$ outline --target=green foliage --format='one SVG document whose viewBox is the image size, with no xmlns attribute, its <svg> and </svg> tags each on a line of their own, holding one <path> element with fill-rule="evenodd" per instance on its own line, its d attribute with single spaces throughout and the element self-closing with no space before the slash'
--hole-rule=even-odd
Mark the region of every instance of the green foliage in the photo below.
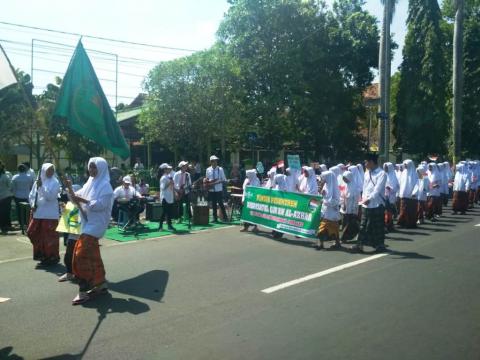
<svg viewBox="0 0 480 360">
<path fill-rule="evenodd" d="M 239 99 L 242 95 L 241 85 L 239 81 L 239 69 L 234 59 L 226 56 L 224 49 L 218 45 L 208 50 L 196 53 L 191 56 L 162 63 L 151 71 L 145 85 L 149 95 L 146 104 L 146 108 L 140 118 L 139 127 L 144 133 L 147 141 L 159 141 L 177 153 L 190 157 L 196 157 L 201 152 L 210 152 L 214 143 L 226 142 L 232 147 L 239 142 L 239 135 L 242 131 L 242 120 L 239 116 Z"/>
<path fill-rule="evenodd" d="M 474 157 L 480 155 L 480 151 L 477 146 L 480 141 L 480 41 L 480 0 L 465 0 L 464 40 L 463 53 L 464 92 L 462 101 L 463 107 L 463 113 L 461 137 L 462 139 L 462 157 Z M 448 40 L 447 61 L 448 66 L 446 72 L 450 75 L 452 71 L 453 55 L 453 51 L 452 42 L 454 29 L 455 9 L 453 0 L 445 0 L 442 5 L 442 12 L 446 21 L 445 22 L 443 28 L 445 35 Z M 452 117 L 452 84 L 450 80 L 447 90 L 449 100 L 447 103 L 449 116 Z"/>
<path fill-rule="evenodd" d="M 256 145 L 273 150 L 279 150 L 286 145 L 301 148 L 317 156 L 321 154 L 327 157 L 349 157 L 362 148 L 362 140 L 358 134 L 358 118 L 365 115 L 360 93 L 373 79 L 370 69 L 378 64 L 378 31 L 375 18 L 363 10 L 363 0 L 337 0 L 331 10 L 315 1 L 279 0 L 231 0 L 231 5 L 218 31 L 219 43 L 209 50 L 184 58 L 162 63 L 151 72 L 145 85 L 149 95 L 146 109 L 141 117 L 140 127 L 150 141 L 158 140 L 181 155 L 198 154 L 224 141 L 230 150 L 248 146 L 246 132 L 255 131 L 259 138 Z"/>
<path fill-rule="evenodd" d="M 464 85 L 463 108 L 462 137 L 462 149 L 465 156 L 471 157 L 480 155 L 479 142 L 480 144 L 480 1 L 472 1 L 472 2 L 467 8 L 467 15 L 465 23 L 464 40 Z"/>
<path fill-rule="evenodd" d="M 32 86 L 30 80 L 30 76 L 18 70 L 16 73 L 21 85 L 12 85 L 4 89 L 0 90 L 0 135 L 0 153 L 5 154 L 10 150 L 12 146 L 18 143 L 25 143 L 30 144 L 31 136 L 31 130 L 35 125 L 33 116 L 35 101 L 32 92 Z"/>
<path fill-rule="evenodd" d="M 405 152 L 413 154 L 426 155 L 430 153 L 438 153 L 442 154 L 446 152 L 449 129 L 449 120 L 446 108 L 448 79 L 446 59 L 446 43 L 441 26 L 442 17 L 437 0 L 411 0 L 409 4 L 408 30 L 403 51 L 403 59 L 396 101 L 397 113 L 395 117 L 396 147 L 402 147 Z"/>
</svg>

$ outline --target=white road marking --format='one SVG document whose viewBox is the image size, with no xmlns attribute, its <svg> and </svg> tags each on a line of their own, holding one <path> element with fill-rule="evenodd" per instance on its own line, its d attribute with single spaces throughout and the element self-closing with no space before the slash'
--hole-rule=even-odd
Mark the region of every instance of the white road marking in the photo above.
<svg viewBox="0 0 480 360">
<path fill-rule="evenodd" d="M 0 303 L 7 302 L 9 299 L 10 301 L 10 298 L 6 298 L 0 297 Z"/>
<path fill-rule="evenodd" d="M 0 260 L 0 264 L 2 264 L 12 262 L 20 261 L 25 260 L 32 259 L 32 257 L 30 256 L 26 257 L 16 258 L 4 260 Z"/>
<path fill-rule="evenodd" d="M 479 227 L 480 227 L 480 224 L 478 224 L 474 226 Z"/>
<path fill-rule="evenodd" d="M 300 284 L 307 281 L 311 280 L 333 273 L 365 263 L 385 256 L 390 255 L 387 253 L 382 253 L 371 256 L 355 261 L 351 262 L 341 265 L 316 273 L 308 275 L 307 276 L 290 281 L 274 286 L 262 290 L 262 292 L 266 294 L 270 294 L 289 287 Z"/>
</svg>

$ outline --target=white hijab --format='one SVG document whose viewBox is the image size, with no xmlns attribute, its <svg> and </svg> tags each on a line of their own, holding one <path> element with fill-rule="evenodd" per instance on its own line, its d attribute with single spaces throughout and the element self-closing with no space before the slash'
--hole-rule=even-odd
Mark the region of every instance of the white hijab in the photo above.
<svg viewBox="0 0 480 360">
<path fill-rule="evenodd" d="M 397 191 L 399 191 L 400 184 L 397 178 L 394 165 L 390 162 L 386 162 L 384 165 L 384 171 L 386 166 L 387 170 L 385 171 L 387 175 L 387 179 L 386 186 L 387 186 L 391 188 L 390 193 L 387 195 L 395 195 Z"/>
<path fill-rule="evenodd" d="M 56 176 L 55 171 L 55 166 L 51 163 L 44 163 L 42 166 L 40 174 L 40 178 L 42 182 L 42 185 L 48 188 L 59 185 L 59 182 Z M 53 166 L 54 172 L 53 176 L 49 178 L 46 174 L 47 170 Z"/>
<path fill-rule="evenodd" d="M 362 164 L 357 164 L 358 174 L 358 181 L 361 193 L 362 191 L 363 193 L 363 188 L 365 173 L 364 169 Z M 361 184 L 361 188 L 360 186 Z"/>
<path fill-rule="evenodd" d="M 405 160 L 404 163 L 405 168 L 402 172 L 400 178 L 400 185 L 399 198 L 411 198 L 418 183 L 418 175 L 414 164 L 412 160 Z"/>
<path fill-rule="evenodd" d="M 465 170 L 465 165 L 460 163 L 456 165 L 456 171 L 454 181 L 453 190 L 456 191 L 466 191 L 467 180 L 468 174 Z"/>
<path fill-rule="evenodd" d="M 276 174 L 274 178 L 274 180 L 275 184 L 274 189 L 284 191 L 288 190 L 287 189 L 286 176 L 282 174 Z"/>
<path fill-rule="evenodd" d="M 87 200 L 94 200 L 98 199 L 103 196 L 113 194 L 112 188 L 110 184 L 110 179 L 108 165 L 107 161 L 101 157 L 92 157 L 88 163 L 88 167 L 92 163 L 96 164 L 97 170 L 97 175 L 94 177 L 90 176 L 85 185 L 76 193 L 81 197 Z"/>
<path fill-rule="evenodd" d="M 260 186 L 260 182 L 257 176 L 257 173 L 255 169 L 249 169 L 251 170 L 246 170 L 246 178 L 244 182 L 244 187 L 249 186 L 259 187 Z"/>
<path fill-rule="evenodd" d="M 314 195 L 318 195 L 318 186 L 317 181 L 314 170 L 312 167 L 304 167 L 308 174 L 308 175 L 309 176 L 304 178 L 305 184 L 305 188 L 304 192 L 307 194 Z"/>
<path fill-rule="evenodd" d="M 340 201 L 340 193 L 336 175 L 331 171 L 326 171 L 321 174 L 322 179 L 325 183 L 323 187 L 322 192 L 323 201 L 327 204 L 338 205 Z"/>
<path fill-rule="evenodd" d="M 40 178 L 42 183 L 42 187 L 46 187 L 48 193 L 49 192 L 56 191 L 53 189 L 61 187 L 60 186 L 60 184 L 56 176 L 55 172 L 54 173 L 52 177 L 47 177 L 46 173 L 49 168 L 53 167 L 54 171 L 55 171 L 55 166 L 51 163 L 44 163 L 41 168 L 40 174 Z M 37 186 L 35 181 L 35 185 L 32 189 L 32 194 L 36 194 L 37 190 Z"/>
<path fill-rule="evenodd" d="M 274 178 L 276 173 L 276 169 L 277 168 L 273 167 L 267 172 L 268 178 L 268 179 L 265 185 L 265 188 L 272 189 L 275 185 Z"/>
<path fill-rule="evenodd" d="M 353 173 L 352 174 L 352 179 L 348 179 L 351 181 L 348 185 L 352 184 L 356 187 L 356 191 L 357 191 L 359 195 L 363 190 L 363 183 L 360 179 L 360 173 L 358 167 L 354 165 L 350 166 L 349 165 L 347 172 Z M 345 171 L 343 175 L 345 178 Z"/>
<path fill-rule="evenodd" d="M 343 173 L 343 177 L 347 179 L 350 182 L 346 183 L 344 180 L 345 186 L 345 193 L 347 197 L 353 197 L 357 199 L 359 197 L 360 193 L 358 186 L 356 182 L 355 175 L 350 169 L 351 168 L 358 170 L 355 166 L 351 166 L 348 170 Z"/>
</svg>

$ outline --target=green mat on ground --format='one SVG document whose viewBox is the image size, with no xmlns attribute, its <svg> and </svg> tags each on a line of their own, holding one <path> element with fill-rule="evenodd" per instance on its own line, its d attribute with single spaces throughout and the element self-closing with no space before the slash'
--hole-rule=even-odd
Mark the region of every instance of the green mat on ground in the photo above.
<svg viewBox="0 0 480 360">
<path fill-rule="evenodd" d="M 172 224 L 176 228 L 176 232 L 168 231 L 165 223 L 164 226 L 164 231 L 158 231 L 159 222 L 146 222 L 135 231 L 130 229 L 125 231 L 123 231 L 116 226 L 109 228 L 103 238 L 123 242 L 161 237 L 163 236 L 175 234 L 182 235 L 197 231 L 211 229 L 240 224 L 240 221 L 234 221 L 230 223 L 210 223 L 209 225 L 197 226 L 192 225 L 191 229 L 189 231 L 187 223 L 177 224 Z"/>
</svg>

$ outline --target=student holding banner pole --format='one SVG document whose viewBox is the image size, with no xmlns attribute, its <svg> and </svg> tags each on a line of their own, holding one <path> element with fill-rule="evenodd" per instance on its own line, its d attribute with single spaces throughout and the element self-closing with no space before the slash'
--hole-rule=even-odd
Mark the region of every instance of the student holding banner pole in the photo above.
<svg viewBox="0 0 480 360">
<path fill-rule="evenodd" d="M 340 203 L 340 193 L 336 177 L 334 173 L 330 171 L 326 171 L 321 174 L 321 178 L 324 183 L 321 193 L 323 200 L 321 211 L 321 220 L 317 235 L 318 239 L 316 249 L 320 250 L 324 248 L 324 241 L 335 240 L 335 244 L 329 249 L 337 249 L 341 248 L 339 237 L 339 229 L 340 213 L 339 209 Z"/>
</svg>

